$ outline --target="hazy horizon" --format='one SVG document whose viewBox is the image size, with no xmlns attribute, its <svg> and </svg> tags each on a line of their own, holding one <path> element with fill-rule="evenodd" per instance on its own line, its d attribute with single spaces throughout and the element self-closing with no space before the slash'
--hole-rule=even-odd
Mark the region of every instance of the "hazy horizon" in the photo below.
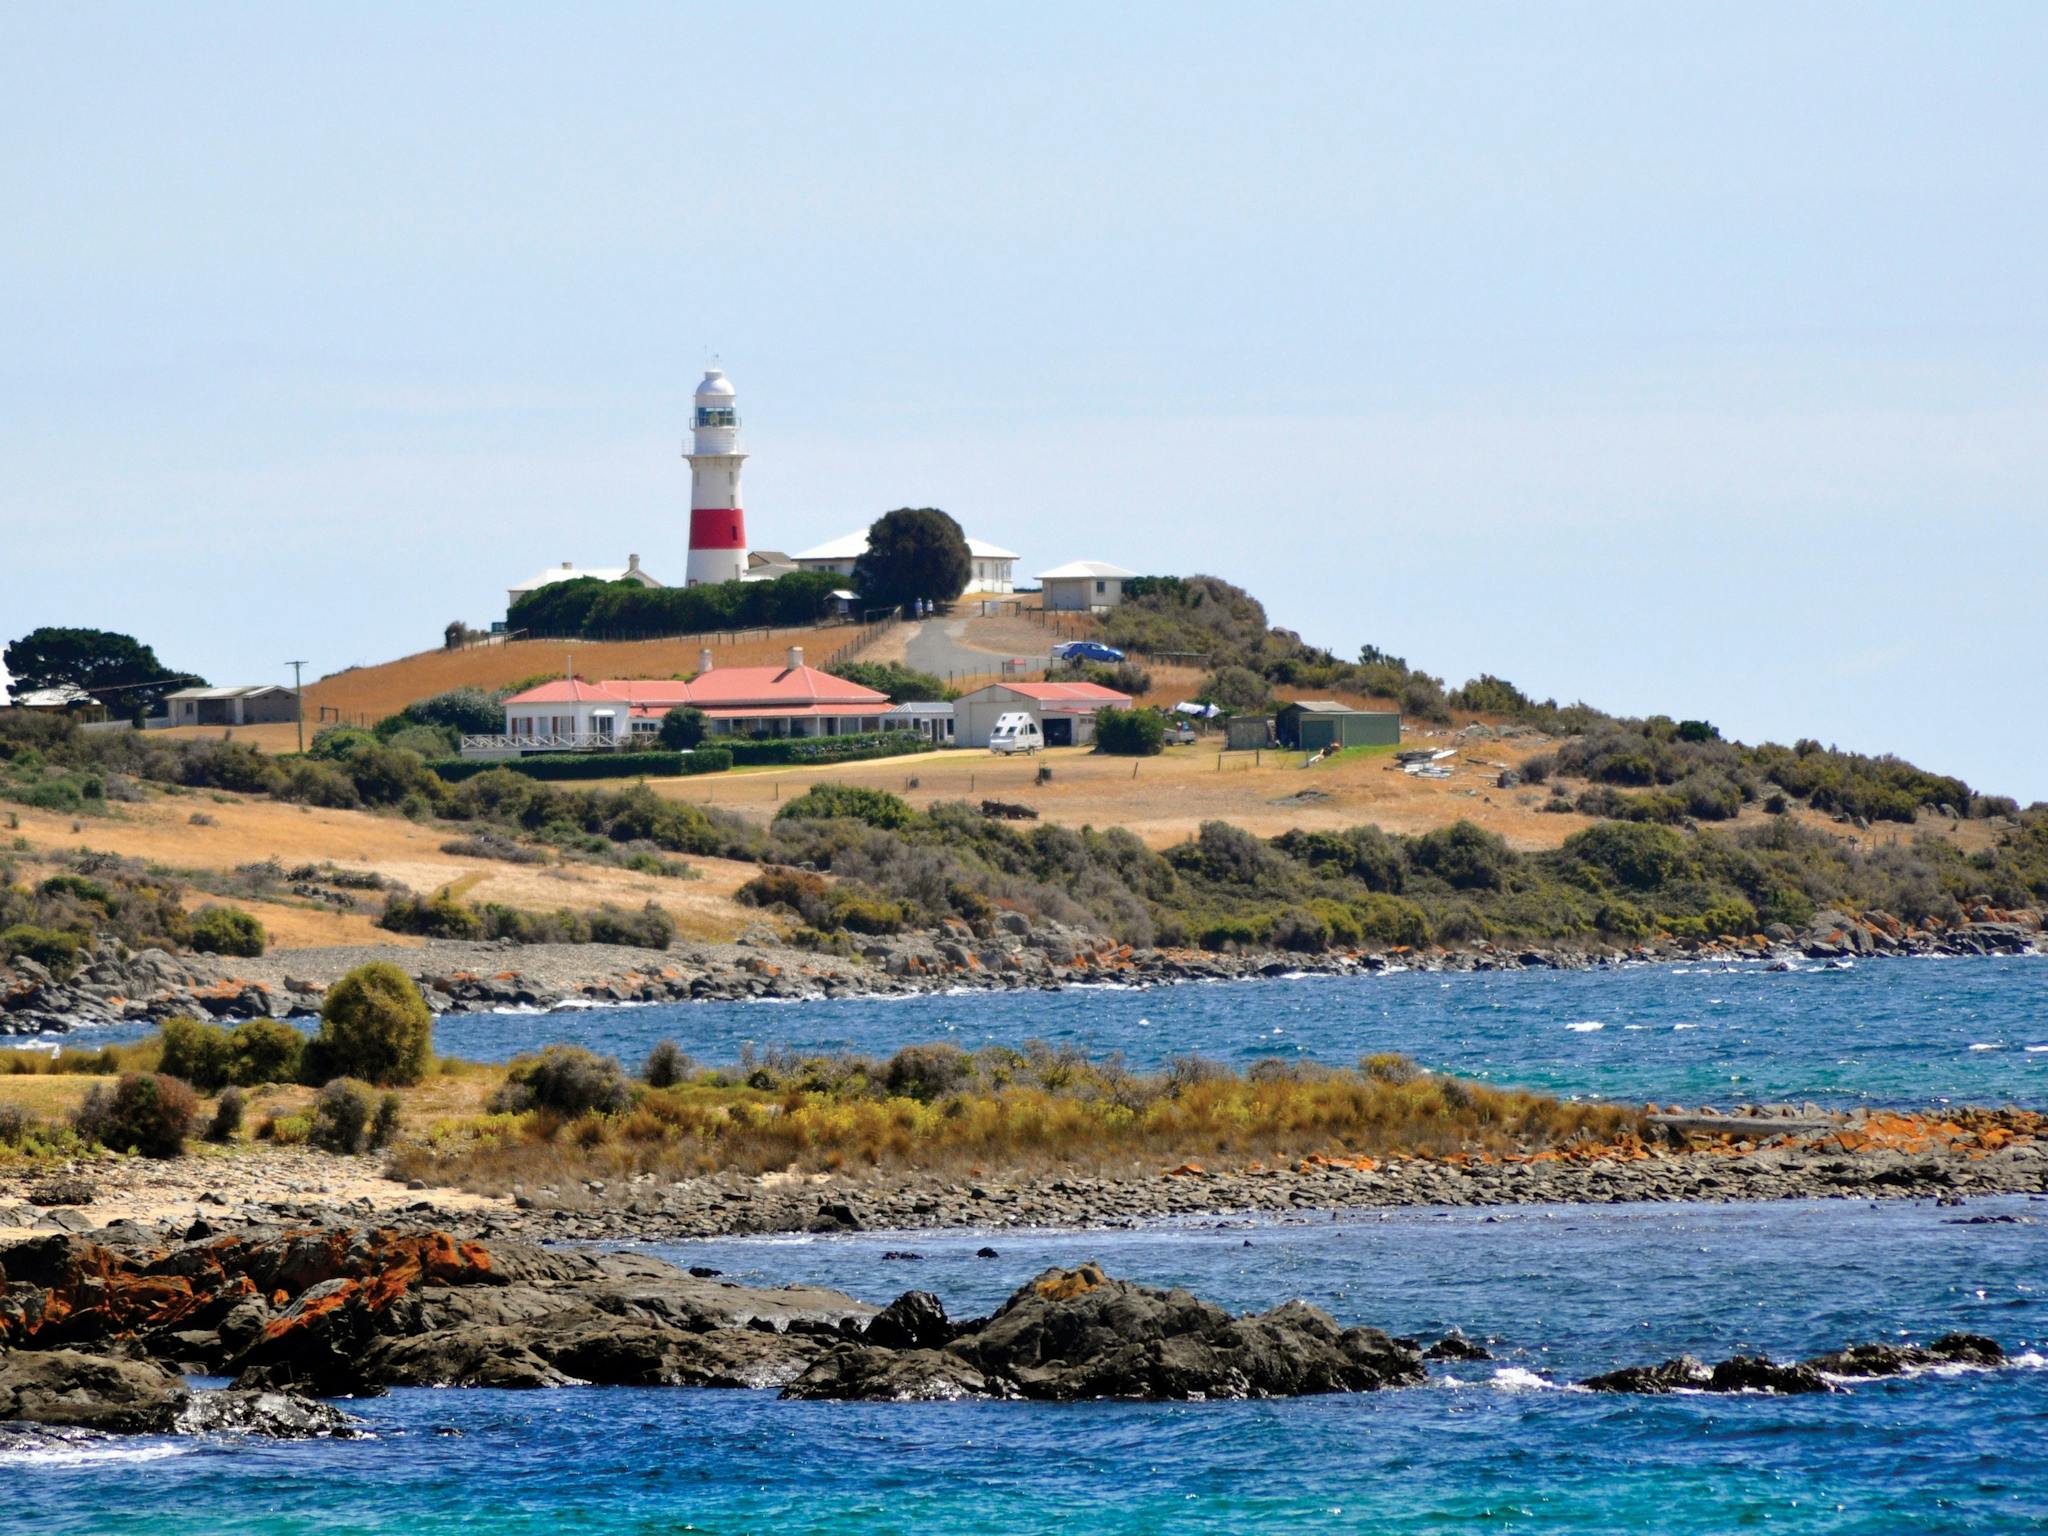
<svg viewBox="0 0 2048 1536">
<path fill-rule="evenodd" d="M 565 559 L 681 578 L 688 506 L 687 397 L 714 352 L 740 391 L 752 544 L 794 552 L 902 505 L 935 505 L 1021 555 L 1020 576 L 1083 557 L 1239 582 L 1282 624 L 1346 656 L 1372 642 L 1456 683 L 1486 670 L 1540 697 L 1713 720 L 1729 735 L 1895 752 L 1989 792 L 2048 799 L 2037 655 L 2048 540 L 2048 191 L 2048 10 L 2015 3 L 1951 11 L 1901 6 L 1144 6 L 983 14 L 920 4 L 869 16 L 794 4 L 725 14 L 659 7 L 44 9 L 14 15 L 0 120 L 0 308 L 9 342 L 0 370 L 0 645 L 46 623 L 120 629 L 216 683 L 286 681 L 434 647 L 447 621 L 502 618 L 506 586 Z"/>
</svg>

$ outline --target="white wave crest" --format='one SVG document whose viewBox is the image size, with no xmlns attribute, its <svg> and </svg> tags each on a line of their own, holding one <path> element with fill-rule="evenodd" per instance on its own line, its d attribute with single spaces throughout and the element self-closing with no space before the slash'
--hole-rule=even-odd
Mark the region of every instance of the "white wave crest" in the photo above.
<svg viewBox="0 0 2048 1536">
<path fill-rule="evenodd" d="M 1591 1033 L 1605 1029 L 1605 1022 L 1588 1020 L 1568 1024 L 1564 1026 L 1568 1031 L 1578 1033 Z"/>
<path fill-rule="evenodd" d="M 106 1443 L 102 1444 L 65 1444 L 29 1447 L 6 1452 L 7 1464 L 48 1467 L 72 1467 L 111 1463 L 150 1462 L 187 1454 L 198 1448 L 191 1444 L 157 1443 L 153 1444 Z"/>
</svg>

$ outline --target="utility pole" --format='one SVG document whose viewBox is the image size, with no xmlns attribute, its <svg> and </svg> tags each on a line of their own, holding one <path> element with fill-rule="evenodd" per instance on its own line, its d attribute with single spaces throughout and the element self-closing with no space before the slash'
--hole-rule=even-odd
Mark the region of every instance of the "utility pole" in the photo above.
<svg viewBox="0 0 2048 1536">
<path fill-rule="evenodd" d="M 295 716 L 297 727 L 298 751 L 303 754 L 305 747 L 303 720 L 302 666 L 307 663 L 302 659 L 287 662 L 294 670 Z"/>
</svg>

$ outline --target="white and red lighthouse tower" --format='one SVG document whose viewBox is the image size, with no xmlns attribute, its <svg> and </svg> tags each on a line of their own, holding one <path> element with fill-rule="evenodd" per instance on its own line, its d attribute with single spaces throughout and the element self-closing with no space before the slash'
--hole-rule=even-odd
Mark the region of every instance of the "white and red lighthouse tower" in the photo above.
<svg viewBox="0 0 2048 1536">
<path fill-rule="evenodd" d="M 691 450 L 685 454 L 692 468 L 690 540 L 686 585 L 741 580 L 746 570 L 747 552 L 740 470 L 746 455 L 739 450 L 735 391 L 721 369 L 713 365 L 695 391 Z"/>
</svg>

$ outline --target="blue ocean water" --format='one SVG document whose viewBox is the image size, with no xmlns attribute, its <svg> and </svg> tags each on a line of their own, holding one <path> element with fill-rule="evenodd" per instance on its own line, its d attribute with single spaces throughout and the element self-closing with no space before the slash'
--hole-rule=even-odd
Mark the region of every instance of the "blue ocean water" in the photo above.
<svg viewBox="0 0 2048 1536">
<path fill-rule="evenodd" d="M 1390 1213 L 1383 1217 L 1170 1226 L 1127 1232 L 916 1235 L 917 1262 L 882 1260 L 903 1236 L 707 1241 L 667 1251 L 749 1280 L 825 1280 L 880 1300 L 911 1285 L 937 1290 L 959 1315 L 988 1306 L 1046 1263 L 1098 1258 L 1115 1273 L 1190 1288 L 1241 1309 L 1301 1294 L 1348 1320 L 1427 1334 L 1454 1325 L 1494 1342 L 1498 1360 L 1453 1367 L 1426 1388 L 1255 1404 L 784 1404 L 765 1392 L 574 1389 L 532 1394 L 409 1390 L 353 1405 L 377 1430 L 370 1441 L 273 1445 L 150 1441 L 0 1457 L 0 1503 L 7 1528 L 41 1532 L 626 1531 L 1392 1531 L 1926 1532 L 2048 1531 L 2047 1200 L 2004 1199 L 1955 1208 L 1826 1202 L 1699 1208 L 1653 1206 Z M 1559 1389 L 1572 1376 L 1677 1352 L 1814 1351 L 1855 1339 L 1930 1336 L 1954 1327 L 1988 1332 L 2024 1357 L 2006 1370 L 1869 1383 L 1833 1398 L 1612 1398 Z M 1957 1225 L 1960 1215 L 2013 1215 L 2011 1223 Z"/>
<path fill-rule="evenodd" d="M 972 993 L 885 1000 L 702 1004 L 447 1016 L 436 1023 L 436 1049 L 466 1058 L 499 1061 L 554 1041 L 575 1041 L 637 1065 L 654 1041 L 670 1037 L 703 1063 L 732 1064 L 744 1048 L 888 1053 L 907 1043 L 945 1039 L 967 1047 L 1041 1040 L 1101 1055 L 1118 1050 L 1136 1068 L 1192 1051 L 1237 1065 L 1275 1054 L 1347 1065 L 1366 1052 L 1403 1051 L 1429 1067 L 1578 1097 L 1683 1103 L 1798 1100 L 1919 1106 L 1944 1101 L 2048 1107 L 2048 957 L 2017 958 L 1867 962 L 1845 971 L 1771 972 L 1760 965 L 1642 966 L 1606 971 L 1310 977 L 1142 989 L 1086 988 L 1054 992 Z M 68 1038 L 81 1045 L 135 1037 L 143 1030 L 89 1029 Z"/>
<path fill-rule="evenodd" d="M 1497 1361 L 1454 1367 L 1424 1389 L 1264 1404 L 789 1404 L 768 1393 L 573 1389 L 535 1394 L 405 1391 L 354 1405 L 376 1430 L 367 1441 L 278 1445 L 164 1441 L 36 1446 L 0 1440 L 0 1531 L 75 1532 L 606 1531 L 1446 1531 L 1881 1532 L 2048 1531 L 2048 1199 L 2008 1198 L 1949 1208 L 1916 1202 L 1419 1210 L 1163 1224 L 1116 1232 L 961 1232 L 715 1240 L 660 1250 L 752 1283 L 820 1282 L 879 1301 L 912 1287 L 936 1290 L 958 1316 L 987 1309 L 1046 1264 L 1098 1259 L 1115 1273 L 1255 1309 L 1300 1295 L 1351 1321 L 1427 1336 L 1453 1326 L 1496 1342 Z M 466 1016 L 439 1021 L 438 1049 L 487 1059 L 570 1039 L 633 1059 L 662 1036 L 713 1062 L 753 1049 L 888 1051 L 915 1039 L 1018 1043 L 1034 1037 L 1149 1064 L 1191 1049 L 1237 1063 L 1277 1052 L 1345 1062 L 1366 1051 L 1405 1050 L 1429 1065 L 1581 1095 L 1671 1100 L 2014 1101 L 2039 1107 L 2048 1091 L 2048 963 L 2026 960 L 1891 963 L 1787 974 L 1750 967 L 1289 980 L 1165 989 Z M 1572 1377 L 1681 1352 L 1798 1355 L 1868 1338 L 1927 1338 L 1954 1328 L 1989 1333 L 2024 1358 L 2003 1371 L 1871 1383 L 1829 1398 L 1606 1398 L 1562 1389 Z"/>
</svg>

